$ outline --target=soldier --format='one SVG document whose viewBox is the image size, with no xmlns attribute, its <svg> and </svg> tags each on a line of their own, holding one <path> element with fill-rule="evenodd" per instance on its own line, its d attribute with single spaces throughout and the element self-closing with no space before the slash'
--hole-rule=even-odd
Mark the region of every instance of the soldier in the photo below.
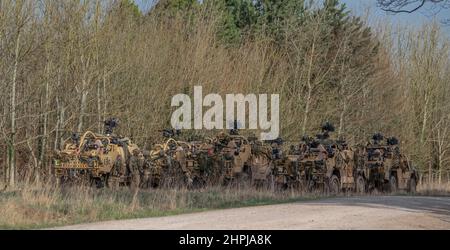
<svg viewBox="0 0 450 250">
<path fill-rule="evenodd" d="M 221 132 L 217 135 L 216 140 L 216 146 L 220 147 L 219 148 L 219 150 L 228 146 L 228 143 L 230 140 L 229 136 L 224 133 L 225 132 Z"/>
<path fill-rule="evenodd" d="M 151 165 L 150 152 L 146 150 L 144 150 L 143 153 L 144 160 L 143 169 L 143 173 L 141 179 L 141 187 L 144 188 L 148 188 L 149 186 L 150 177 L 151 173 Z"/>
<path fill-rule="evenodd" d="M 104 146 L 101 140 L 100 139 L 96 139 L 98 140 L 95 140 L 95 145 L 97 150 L 97 154 L 102 154 L 103 152 Z"/>
<path fill-rule="evenodd" d="M 281 138 L 277 138 L 277 139 L 272 141 L 271 143 L 272 153 L 271 155 L 272 159 L 277 160 L 278 160 L 282 159 L 283 151 L 282 153 L 282 148 L 283 140 Z"/>
<path fill-rule="evenodd" d="M 186 179 L 186 182 L 188 186 L 191 186 L 193 182 L 190 171 L 187 169 L 186 162 L 186 153 L 184 149 L 180 146 L 176 148 L 175 157 L 175 159 L 179 164 L 184 175 Z"/>
<path fill-rule="evenodd" d="M 142 157 L 140 157 L 140 153 L 141 153 L 139 149 L 135 149 L 132 151 L 132 155 L 130 159 L 129 166 L 132 180 L 131 181 L 132 184 L 131 184 L 133 188 L 138 188 L 140 183 L 140 178 L 142 171 Z"/>
</svg>

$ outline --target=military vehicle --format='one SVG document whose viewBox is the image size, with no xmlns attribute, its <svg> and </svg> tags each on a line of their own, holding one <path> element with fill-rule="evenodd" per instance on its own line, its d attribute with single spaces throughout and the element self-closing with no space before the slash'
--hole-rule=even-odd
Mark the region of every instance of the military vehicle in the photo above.
<svg viewBox="0 0 450 250">
<path fill-rule="evenodd" d="M 414 193 L 416 189 L 418 175 L 410 160 L 405 155 L 401 153 L 398 144 L 398 139 L 394 137 L 390 137 L 385 140 L 383 134 L 377 133 L 372 136 L 372 141 L 365 146 L 359 146 L 356 153 L 357 163 L 357 170 L 355 175 L 356 181 L 356 191 L 362 193 L 376 189 L 379 190 L 395 192 L 398 190 L 404 190 Z"/>
<path fill-rule="evenodd" d="M 229 184 L 234 183 L 237 181 L 241 183 L 247 182 L 251 182 L 251 169 L 249 162 L 252 153 L 251 150 L 251 146 L 248 140 L 244 137 L 236 133 L 225 134 L 227 133 L 221 132 L 213 141 L 215 149 L 218 155 L 217 159 L 222 169 L 221 170 L 222 180 L 223 184 Z"/>
<path fill-rule="evenodd" d="M 327 170 L 328 174 L 330 191 L 332 192 L 349 191 L 353 191 L 355 188 L 355 180 L 354 175 L 356 168 L 356 162 L 355 151 L 349 147 L 345 140 L 340 139 L 336 141 L 336 147 L 332 147 L 335 152 L 335 164 Z"/>
<path fill-rule="evenodd" d="M 298 166 L 300 173 L 299 184 L 301 189 L 305 189 L 309 191 L 317 190 L 327 192 L 338 193 L 344 190 L 352 190 L 354 187 L 354 174 L 355 162 L 354 151 L 348 147 L 344 140 L 340 140 L 336 141 L 331 139 L 329 133 L 334 131 L 334 127 L 331 123 L 327 122 L 321 126 L 322 133 L 316 135 L 316 139 L 308 138 L 305 148 L 299 157 Z"/>
<path fill-rule="evenodd" d="M 184 148 L 183 160 L 181 161 L 184 165 L 187 172 L 189 172 L 190 178 L 192 178 L 192 183 L 193 187 L 204 187 L 209 184 L 214 184 L 218 183 L 221 176 L 221 169 L 218 163 L 216 155 L 214 150 L 215 148 L 212 139 L 207 138 L 205 141 L 197 141 L 189 142 L 188 147 Z"/>
<path fill-rule="evenodd" d="M 275 162 L 282 160 L 282 153 L 281 146 L 282 142 L 278 140 L 270 141 L 263 142 L 259 140 L 252 139 L 250 140 L 251 150 L 251 156 L 248 163 L 250 167 L 251 171 L 251 176 L 252 184 L 257 187 L 274 188 L 275 186 L 274 166 Z"/>
<path fill-rule="evenodd" d="M 302 160 L 307 150 L 309 143 L 312 139 L 307 136 L 303 136 L 299 144 L 293 145 L 290 146 L 290 150 L 280 158 L 278 160 L 274 160 L 274 168 L 275 184 L 278 190 L 291 189 L 301 190 L 304 189 L 306 180 L 305 173 L 305 169 L 300 167 L 300 160 Z"/>
<path fill-rule="evenodd" d="M 151 186 L 156 187 L 166 186 L 167 187 L 175 187 L 186 186 L 188 187 L 192 185 L 192 179 L 190 170 L 187 167 L 186 156 L 186 152 L 190 150 L 191 146 L 186 142 L 175 140 L 174 138 L 170 138 L 163 144 L 156 144 L 150 151 L 150 180 Z"/>
<path fill-rule="evenodd" d="M 113 187 L 130 184 L 131 179 L 128 163 L 133 151 L 139 149 L 137 145 L 131 142 L 129 138 L 113 135 L 113 129 L 119 124 L 115 118 L 105 121 L 105 125 L 104 134 L 97 134 L 90 131 L 85 132 L 81 137 L 76 133 L 72 135 L 71 141 L 66 143 L 63 150 L 57 151 L 55 153 L 53 169 L 56 177 L 58 181 L 67 182 L 89 181 L 93 183 L 98 187 L 102 187 L 106 185 Z"/>
</svg>

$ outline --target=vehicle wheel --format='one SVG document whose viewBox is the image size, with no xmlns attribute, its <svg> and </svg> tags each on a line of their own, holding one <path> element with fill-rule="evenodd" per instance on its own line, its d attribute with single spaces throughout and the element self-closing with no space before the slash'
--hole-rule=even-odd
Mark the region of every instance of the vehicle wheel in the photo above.
<svg viewBox="0 0 450 250">
<path fill-rule="evenodd" d="M 340 183 L 339 178 L 335 175 L 334 175 L 330 178 L 329 183 L 329 189 L 330 193 L 335 194 L 341 193 L 340 192 Z"/>
<path fill-rule="evenodd" d="M 391 194 L 392 193 L 397 192 L 398 187 L 397 184 L 397 180 L 395 176 L 391 176 L 389 182 L 389 186 Z"/>
<path fill-rule="evenodd" d="M 267 190 L 271 190 L 273 192 L 275 189 L 275 177 L 271 174 L 267 176 L 264 185 Z"/>
<path fill-rule="evenodd" d="M 356 192 L 359 194 L 365 194 L 367 189 L 366 186 L 366 181 L 363 176 L 359 175 L 357 178 L 356 183 Z"/>
<path fill-rule="evenodd" d="M 416 189 L 417 185 L 416 180 L 417 179 L 413 178 L 410 180 L 409 187 L 409 191 L 411 194 L 415 194 L 416 193 Z"/>
<path fill-rule="evenodd" d="M 313 192 L 317 189 L 317 185 L 316 185 L 315 181 L 311 180 L 308 180 L 306 183 L 306 192 L 310 192 L 309 193 Z"/>
<path fill-rule="evenodd" d="M 96 188 L 100 189 L 105 187 L 105 183 L 103 179 L 104 178 L 98 177 L 97 178 L 93 178 L 92 183 L 91 181 L 91 185 L 96 187 Z"/>
<path fill-rule="evenodd" d="M 238 186 L 247 187 L 251 186 L 253 183 L 251 168 L 249 167 L 244 167 L 243 171 L 236 176 L 238 177 L 233 180 L 236 180 L 236 183 Z"/>
<path fill-rule="evenodd" d="M 288 187 L 288 184 L 284 183 L 276 183 L 275 186 L 275 191 L 283 191 L 287 189 L 288 189 L 289 185 Z"/>
<path fill-rule="evenodd" d="M 113 189 L 118 189 L 119 187 L 119 182 L 118 177 L 113 176 L 109 176 L 107 179 L 107 187 Z"/>
<path fill-rule="evenodd" d="M 207 186 L 207 182 L 203 179 L 196 176 L 196 177 L 193 178 L 192 188 L 193 187 L 195 189 L 203 188 Z"/>
</svg>

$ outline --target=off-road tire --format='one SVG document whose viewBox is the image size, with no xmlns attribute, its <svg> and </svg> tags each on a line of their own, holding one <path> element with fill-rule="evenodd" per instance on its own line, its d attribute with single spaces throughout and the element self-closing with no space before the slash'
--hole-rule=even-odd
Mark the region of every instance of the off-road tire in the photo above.
<svg viewBox="0 0 450 250">
<path fill-rule="evenodd" d="M 359 175 L 356 180 L 356 193 L 361 194 L 365 194 L 367 191 L 367 184 L 365 178 L 363 176 Z"/>
<path fill-rule="evenodd" d="M 341 190 L 340 186 L 340 182 L 339 178 L 335 175 L 332 175 L 332 176 L 329 181 L 328 186 L 329 192 L 332 194 L 339 194 Z"/>
<path fill-rule="evenodd" d="M 394 193 L 398 191 L 398 189 L 397 178 L 393 175 L 392 175 L 389 180 L 389 189 L 391 193 Z"/>
<path fill-rule="evenodd" d="M 416 180 L 415 178 L 411 178 L 409 182 L 409 191 L 411 194 L 415 194 L 416 193 L 416 189 L 417 185 Z"/>
</svg>

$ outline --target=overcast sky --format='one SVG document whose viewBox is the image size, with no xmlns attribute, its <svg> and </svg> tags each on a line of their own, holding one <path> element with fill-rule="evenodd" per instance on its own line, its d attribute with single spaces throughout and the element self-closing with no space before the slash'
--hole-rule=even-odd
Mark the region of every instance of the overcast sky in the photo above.
<svg viewBox="0 0 450 250">
<path fill-rule="evenodd" d="M 371 13 L 371 20 L 375 22 L 378 20 L 387 20 L 391 21 L 395 25 L 410 25 L 419 27 L 425 23 L 431 21 L 436 20 L 440 22 L 445 19 L 450 18 L 450 9 L 439 9 L 433 8 L 434 5 L 431 3 L 426 4 L 423 8 L 416 12 L 410 14 L 406 13 L 390 14 L 383 11 L 378 7 L 375 0 L 341 0 L 341 2 L 346 4 L 349 9 L 356 15 L 361 15 L 365 13 L 368 8 Z M 155 0 L 135 0 L 139 7 L 144 11 L 148 10 L 153 4 Z M 441 24 L 442 27 L 446 34 L 450 36 L 450 24 L 445 25 Z"/>
</svg>

